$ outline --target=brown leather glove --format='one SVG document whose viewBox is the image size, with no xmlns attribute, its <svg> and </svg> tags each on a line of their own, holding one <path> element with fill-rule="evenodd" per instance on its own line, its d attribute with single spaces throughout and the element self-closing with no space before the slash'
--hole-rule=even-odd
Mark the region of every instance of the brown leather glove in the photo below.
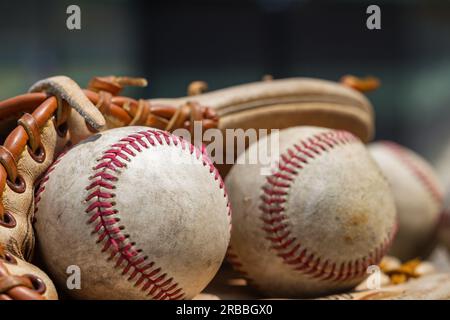
<svg viewBox="0 0 450 320">
<path fill-rule="evenodd" d="M 264 81 L 240 85 L 206 93 L 207 84 L 200 81 L 192 82 L 188 89 L 188 96 L 174 99 L 154 99 L 128 104 L 121 104 L 123 110 L 116 110 L 100 108 L 106 119 L 109 128 L 133 124 L 155 126 L 162 129 L 170 130 L 175 122 L 179 127 L 184 122 L 184 128 L 192 125 L 193 120 L 204 119 L 204 127 L 209 128 L 214 123 L 220 130 L 231 129 L 282 129 L 295 126 L 306 125 L 325 127 L 350 131 L 363 141 L 368 142 L 374 136 L 374 116 L 372 106 L 368 100 L 361 92 L 372 90 L 378 86 L 378 81 L 374 78 L 361 79 L 350 76 L 342 77 L 341 83 L 309 78 L 295 78 L 275 80 L 268 78 Z M 215 163 L 224 177 L 231 165 L 222 165 Z M 98 78 L 90 84 L 94 84 L 108 78 Z M 178 114 L 173 115 L 176 109 Z M 239 156 L 234 152 L 235 157 Z"/>
</svg>

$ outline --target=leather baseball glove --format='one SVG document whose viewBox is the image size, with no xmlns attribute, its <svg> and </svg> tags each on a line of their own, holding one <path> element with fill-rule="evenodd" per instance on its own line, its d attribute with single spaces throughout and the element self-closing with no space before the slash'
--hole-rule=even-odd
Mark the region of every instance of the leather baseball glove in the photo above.
<svg viewBox="0 0 450 320">
<path fill-rule="evenodd" d="M 126 104 L 120 104 L 121 109 L 111 108 L 100 108 L 106 119 L 107 127 L 111 128 L 134 124 L 139 125 L 147 125 L 170 130 L 175 126 L 188 128 L 193 125 L 193 120 L 206 119 L 204 129 L 216 125 L 220 130 L 231 129 L 282 129 L 293 126 L 308 125 L 342 129 L 352 132 L 366 143 L 374 136 L 374 115 L 372 107 L 368 100 L 361 92 L 369 91 L 378 88 L 378 80 L 372 77 L 361 79 L 351 76 L 344 76 L 340 83 L 316 79 L 304 78 L 297 78 L 274 80 L 269 77 L 265 77 L 264 81 L 240 85 L 206 93 L 207 83 L 200 81 L 192 82 L 188 89 L 188 96 L 174 99 L 155 99 Z M 91 84 L 92 88 L 101 87 L 101 82 L 112 78 L 97 78 Z M 216 164 L 224 177 L 231 166 Z M 166 113 L 177 116 L 170 117 Z M 235 158 L 239 155 L 234 152 Z"/>
<path fill-rule="evenodd" d="M 0 254 L 0 294 L 3 299 L 37 298 L 37 295 L 43 298 L 53 299 L 57 298 L 56 290 L 48 277 L 41 271 L 25 261 L 31 259 L 34 248 L 34 235 L 32 225 L 34 206 L 33 196 L 38 179 L 47 169 L 61 150 L 93 131 L 102 129 L 105 123 L 103 116 L 87 98 L 77 84 L 67 77 L 60 76 L 41 81 L 32 86 L 29 93 L 0 102 L 0 122 L 3 129 L 16 117 L 18 126 L 8 134 L 0 147 L 0 242 L 2 246 Z"/>
</svg>

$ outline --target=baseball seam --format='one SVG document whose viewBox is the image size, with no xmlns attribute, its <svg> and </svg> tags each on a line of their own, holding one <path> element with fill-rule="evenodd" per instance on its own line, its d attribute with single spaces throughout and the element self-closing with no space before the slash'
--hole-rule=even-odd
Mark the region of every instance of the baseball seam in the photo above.
<svg viewBox="0 0 450 320">
<path fill-rule="evenodd" d="M 435 202 L 439 205 L 440 207 L 443 201 L 443 195 L 439 188 L 426 173 L 420 167 L 409 155 L 403 148 L 395 143 L 388 141 L 379 142 L 388 148 L 393 154 L 398 159 L 405 164 L 405 165 L 410 171 L 419 181 L 425 188 Z"/>
<path fill-rule="evenodd" d="M 233 248 L 230 243 L 227 250 L 227 255 L 226 255 L 228 263 L 231 265 L 233 269 L 239 272 L 244 276 L 251 280 L 248 273 L 244 268 L 242 263 L 238 255 Z"/>
<path fill-rule="evenodd" d="M 50 177 L 50 175 L 55 169 L 57 165 L 61 160 L 63 156 L 68 152 L 64 150 L 50 166 L 45 173 L 41 180 L 37 182 L 38 188 L 36 192 L 35 190 L 34 207 L 34 213 L 35 215 L 38 211 L 38 203 L 40 202 L 42 193 L 45 191 L 45 185 L 48 181 Z"/>
<path fill-rule="evenodd" d="M 334 281 L 347 281 L 363 277 L 366 273 L 367 267 L 378 263 L 387 251 L 395 234 L 396 227 L 387 235 L 381 243 L 365 256 L 350 261 L 335 262 L 325 258 L 303 246 L 299 239 L 292 234 L 288 223 L 288 217 L 285 213 L 285 205 L 290 187 L 295 178 L 304 167 L 311 161 L 334 148 L 343 145 L 360 141 L 350 133 L 343 131 L 330 131 L 312 136 L 295 144 L 280 156 L 278 167 L 271 176 L 266 178 L 267 183 L 263 186 L 260 209 L 262 213 L 261 218 L 266 239 L 271 242 L 271 246 L 284 263 L 291 266 L 295 270 L 316 279 Z"/>
<path fill-rule="evenodd" d="M 116 183 L 119 179 L 118 174 L 121 170 L 125 170 L 132 157 L 136 157 L 138 153 L 153 146 L 162 145 L 172 145 L 187 151 L 208 168 L 215 181 L 219 181 L 219 187 L 223 192 L 227 202 L 228 218 L 231 227 L 231 211 L 230 204 L 223 180 L 212 162 L 207 155 L 205 149 L 200 150 L 185 140 L 165 132 L 150 129 L 131 134 L 121 139 L 104 152 L 101 158 L 97 159 L 98 164 L 93 168 L 94 174 L 88 179 L 92 182 L 85 188 L 89 193 L 85 199 L 88 206 L 84 212 L 91 215 L 88 221 L 89 224 L 96 223 L 92 233 L 98 236 L 97 243 L 103 244 L 102 253 L 111 250 L 108 260 L 116 259 L 115 268 L 120 268 L 123 263 L 121 275 L 129 275 L 127 281 L 135 281 L 134 286 L 144 291 L 153 299 L 166 300 L 176 300 L 184 298 L 185 294 L 179 284 L 152 261 L 148 261 L 148 258 L 124 232 L 125 227 L 120 224 L 119 212 L 115 207 L 116 203 L 114 200 L 116 196 L 113 191 L 116 187 Z M 61 155 L 51 167 L 43 180 L 36 197 L 36 206 L 41 198 L 40 196 L 45 189 L 45 184 L 49 179 L 49 175 L 60 160 Z"/>
</svg>

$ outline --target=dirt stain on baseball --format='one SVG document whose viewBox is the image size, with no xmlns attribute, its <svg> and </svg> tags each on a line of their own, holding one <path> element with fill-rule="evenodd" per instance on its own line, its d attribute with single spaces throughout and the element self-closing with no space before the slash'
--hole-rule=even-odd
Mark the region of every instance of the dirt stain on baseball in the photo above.
<svg viewBox="0 0 450 320">
<path fill-rule="evenodd" d="M 350 214 L 349 219 L 349 225 L 353 226 L 357 226 L 362 225 L 368 223 L 368 216 L 366 212 L 356 212 L 352 214 Z"/>
<path fill-rule="evenodd" d="M 355 241 L 354 237 L 352 236 L 353 232 L 352 229 L 368 223 L 368 217 L 367 212 L 353 212 L 355 213 L 350 213 L 346 222 L 346 231 L 343 237 L 344 242 L 350 245 L 353 245 Z"/>
</svg>

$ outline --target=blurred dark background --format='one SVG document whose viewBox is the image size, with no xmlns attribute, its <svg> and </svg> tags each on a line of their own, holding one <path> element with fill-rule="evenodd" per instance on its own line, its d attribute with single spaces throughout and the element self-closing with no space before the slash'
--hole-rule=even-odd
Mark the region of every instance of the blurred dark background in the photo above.
<svg viewBox="0 0 450 320">
<path fill-rule="evenodd" d="M 193 80 L 207 80 L 211 90 L 260 79 L 266 73 L 278 78 L 297 76 L 338 80 L 343 74 L 374 75 L 382 80 L 382 88 L 368 95 L 377 112 L 377 138 L 396 140 L 430 157 L 439 152 L 442 141 L 450 141 L 450 1 L 326 1 L 320 0 L 186 1 L 86 1 L 43 0 L 37 1 L 1 1 L 0 9 L 0 100 L 23 92 L 38 79 L 58 74 L 68 75 L 84 86 L 92 76 L 114 74 L 146 77 L 151 82 L 148 88 L 130 90 L 127 94 L 142 98 L 185 96 L 187 85 Z M 81 7 L 82 30 L 69 31 L 66 27 L 66 7 L 74 3 Z M 382 30 L 367 30 L 366 25 L 366 7 L 374 3 L 381 7 Z"/>
</svg>

